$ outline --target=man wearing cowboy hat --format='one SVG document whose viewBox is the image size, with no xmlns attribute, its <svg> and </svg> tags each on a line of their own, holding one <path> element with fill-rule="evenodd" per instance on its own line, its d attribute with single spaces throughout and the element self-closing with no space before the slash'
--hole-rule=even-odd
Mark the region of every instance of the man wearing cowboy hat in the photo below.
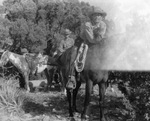
<svg viewBox="0 0 150 121">
<path fill-rule="evenodd" d="M 103 21 L 104 17 L 105 19 L 106 14 L 105 12 L 98 8 L 93 8 L 93 10 L 89 17 L 91 21 L 90 22 L 86 22 L 82 24 L 81 25 L 80 30 L 80 34 L 78 39 L 83 42 L 80 47 L 78 52 L 77 57 L 75 61 L 75 67 L 77 71 L 77 72 L 81 73 L 79 72 L 83 71 L 85 63 L 87 53 L 88 49 L 89 46 L 95 44 L 100 43 L 103 38 L 104 40 L 106 29 L 106 25 Z M 79 75 L 80 77 L 80 74 Z"/>
<path fill-rule="evenodd" d="M 71 33 L 72 33 L 69 29 L 65 29 L 63 33 L 64 37 L 64 38 L 60 43 L 59 48 L 58 46 L 59 55 L 60 55 L 68 49 L 72 47 L 74 44 L 75 43 L 73 38 L 70 37 Z"/>
<path fill-rule="evenodd" d="M 62 34 L 64 35 L 64 39 L 62 39 L 59 45 L 56 53 L 58 53 L 53 57 L 57 60 L 55 61 L 61 65 L 63 63 L 61 59 L 62 54 L 68 49 L 72 47 L 72 45 L 73 47 L 75 42 L 74 39 L 69 36 L 73 33 L 68 29 L 65 29 Z M 75 79 L 76 78 L 72 75 L 69 75 L 69 79 L 67 84 L 66 86 L 69 87 L 71 87 L 67 85 L 70 85 L 71 85 L 71 86 L 76 84 Z M 74 66 L 70 65 L 70 70 L 69 68 L 70 73 L 69 71 L 70 74 L 72 69 L 73 71 Z"/>
<path fill-rule="evenodd" d="M 92 12 L 89 17 L 91 20 L 91 22 L 87 22 L 82 24 L 81 26 L 81 30 L 80 35 L 81 39 L 84 40 L 85 43 L 88 44 L 94 44 L 98 43 L 104 38 L 106 30 L 106 25 L 103 21 L 103 20 L 107 14 L 102 10 L 98 8 L 94 8 Z"/>
</svg>

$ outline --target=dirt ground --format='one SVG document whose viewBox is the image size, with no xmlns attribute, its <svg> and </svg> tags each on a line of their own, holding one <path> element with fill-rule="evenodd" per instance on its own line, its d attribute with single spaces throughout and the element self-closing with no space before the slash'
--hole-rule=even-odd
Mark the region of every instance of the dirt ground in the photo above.
<svg viewBox="0 0 150 121">
<path fill-rule="evenodd" d="M 44 117 L 44 121 L 70 121 L 68 113 L 68 104 L 66 96 L 61 92 L 59 87 L 55 88 L 52 91 L 48 92 L 41 92 L 43 91 L 37 92 L 32 92 L 31 95 L 35 95 L 32 97 L 34 97 L 33 101 L 27 101 L 24 106 L 23 106 L 26 113 L 31 115 L 34 116 L 42 116 Z M 107 88 L 105 102 L 105 106 L 104 104 L 105 110 L 105 116 L 108 121 L 121 121 L 126 119 L 129 118 L 127 114 L 126 115 L 126 111 L 125 107 L 122 102 L 123 98 L 123 94 L 118 90 L 117 85 L 113 85 L 113 88 Z M 96 86 L 95 85 L 92 96 L 92 100 L 91 105 L 92 103 L 91 112 L 91 117 L 90 121 L 99 121 L 99 104 L 98 99 L 99 101 L 98 91 L 98 87 Z M 79 93 L 77 97 L 77 107 L 79 111 L 80 113 L 78 113 L 75 114 L 75 119 L 76 121 L 80 121 L 80 114 L 82 112 L 83 108 L 84 98 L 85 88 L 84 90 L 85 84 L 82 84 L 81 89 L 80 87 Z M 37 86 L 39 85 L 41 81 L 31 81 L 33 82 L 33 86 Z"/>
</svg>

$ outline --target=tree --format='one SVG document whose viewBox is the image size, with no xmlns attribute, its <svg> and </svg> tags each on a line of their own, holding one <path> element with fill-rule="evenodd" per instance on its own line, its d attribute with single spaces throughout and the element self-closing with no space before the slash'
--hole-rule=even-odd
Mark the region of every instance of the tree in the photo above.
<svg viewBox="0 0 150 121">
<path fill-rule="evenodd" d="M 61 34 L 64 28 L 68 28 L 73 31 L 74 35 L 78 37 L 80 24 L 88 19 L 88 12 L 92 10 L 92 6 L 86 3 L 84 5 L 83 1 L 81 4 L 79 1 L 66 2 L 65 0 L 64 2 L 58 1 L 52 0 L 54 1 L 44 0 L 5 0 L 3 4 L 6 9 L 7 13 L 6 18 L 12 23 L 12 27 L 10 27 L 9 32 L 11 37 L 14 41 L 14 45 L 13 46 L 14 50 L 19 47 L 23 47 L 27 48 L 30 52 L 38 52 L 46 48 L 48 40 L 49 41 L 51 41 L 55 43 L 54 41 L 60 42 L 63 35 Z"/>
</svg>

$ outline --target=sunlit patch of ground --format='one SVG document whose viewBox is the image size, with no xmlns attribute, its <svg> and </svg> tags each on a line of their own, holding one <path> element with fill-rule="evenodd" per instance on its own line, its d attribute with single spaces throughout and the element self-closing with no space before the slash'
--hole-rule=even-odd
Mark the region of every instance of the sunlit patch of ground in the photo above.
<svg viewBox="0 0 150 121">
<path fill-rule="evenodd" d="M 69 120 L 68 109 L 68 104 L 66 96 L 61 92 L 56 90 L 47 93 L 43 92 L 30 93 L 30 97 L 32 97 L 33 98 L 32 101 L 29 101 L 24 104 L 24 108 L 25 112 L 31 114 L 32 116 L 36 116 L 43 115 L 48 117 L 47 120 L 48 121 L 64 121 Z M 117 85 L 113 85 L 112 88 L 109 87 L 106 92 L 106 96 L 105 101 L 106 103 L 104 107 L 106 108 L 105 112 L 106 114 L 105 115 L 107 118 L 107 120 L 116 121 L 121 121 L 130 117 L 126 117 L 126 112 L 127 112 L 124 105 L 122 103 L 123 98 L 123 94 L 118 90 Z M 91 120 L 94 121 L 98 121 L 99 119 L 99 105 L 98 87 L 96 86 L 95 85 L 94 90 L 92 96 L 92 100 L 91 105 L 92 103 L 91 112 Z M 80 113 L 78 114 L 75 115 L 75 117 L 76 121 L 80 121 L 80 114 L 82 112 L 83 108 L 84 97 L 85 89 L 84 91 L 85 84 L 82 84 L 81 89 L 80 87 L 79 93 L 77 97 L 77 107 Z"/>
</svg>

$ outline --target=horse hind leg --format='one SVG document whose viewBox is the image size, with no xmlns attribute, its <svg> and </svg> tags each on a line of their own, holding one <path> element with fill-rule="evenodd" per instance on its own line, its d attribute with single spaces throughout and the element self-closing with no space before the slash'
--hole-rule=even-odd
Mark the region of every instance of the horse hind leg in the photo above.
<svg viewBox="0 0 150 121">
<path fill-rule="evenodd" d="M 19 73 L 19 77 L 17 78 L 19 78 L 19 82 L 20 88 L 26 89 L 25 88 L 25 79 L 21 73 Z"/>
<path fill-rule="evenodd" d="M 99 82 L 99 100 L 100 114 L 100 121 L 105 121 L 104 110 L 104 100 L 105 96 L 106 86 L 105 82 L 101 82 L 100 84 Z"/>
</svg>

